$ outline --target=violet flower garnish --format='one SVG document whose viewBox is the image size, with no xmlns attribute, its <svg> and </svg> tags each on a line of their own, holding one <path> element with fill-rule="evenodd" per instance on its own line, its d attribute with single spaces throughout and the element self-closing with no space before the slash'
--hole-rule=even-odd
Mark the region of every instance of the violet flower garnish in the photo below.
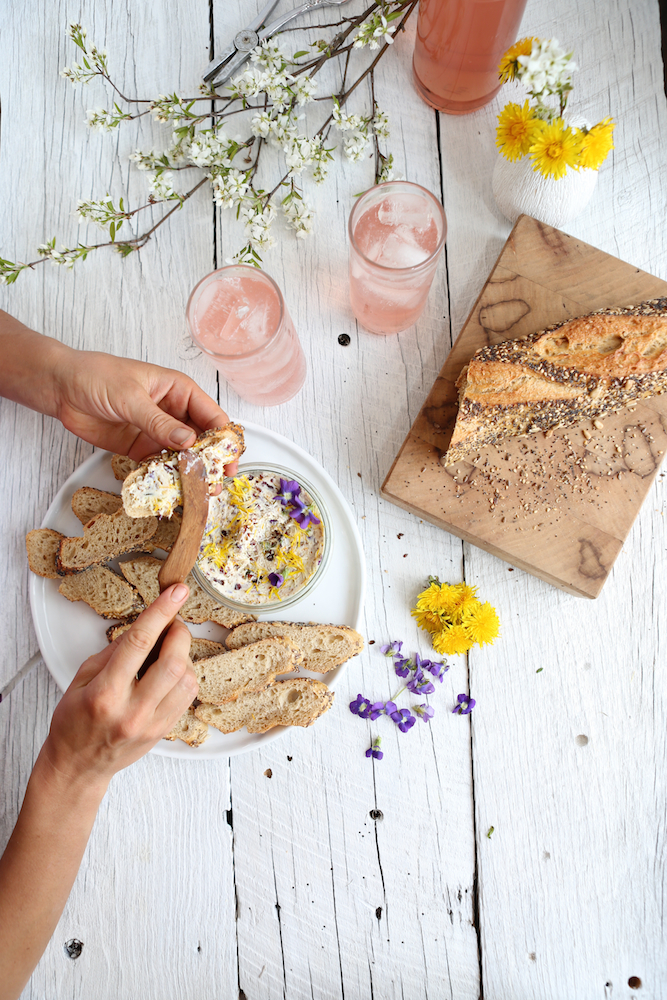
<svg viewBox="0 0 667 1000">
<path fill-rule="evenodd" d="M 365 755 L 368 758 L 374 758 L 380 760 L 383 758 L 384 754 L 379 748 L 381 743 L 381 737 L 375 737 L 372 741 L 371 746 L 366 750 Z"/>
<path fill-rule="evenodd" d="M 284 578 L 282 574 L 274 572 L 268 573 L 268 579 L 271 586 L 276 588 L 280 588 L 284 582 Z"/>
<path fill-rule="evenodd" d="M 319 524 L 320 520 L 313 514 L 312 510 L 302 505 L 301 509 L 296 510 L 292 510 L 288 513 L 300 526 L 303 529 L 307 528 L 309 524 Z"/>
<path fill-rule="evenodd" d="M 452 713 L 463 715 L 466 714 L 470 714 L 476 703 L 475 699 L 464 693 L 462 693 L 457 696 L 457 705 L 453 708 Z"/>
<path fill-rule="evenodd" d="M 361 694 L 359 693 L 357 697 L 349 706 L 351 712 L 357 715 L 361 718 L 366 719 L 370 717 L 371 705 L 370 701 Z"/>
<path fill-rule="evenodd" d="M 415 723 L 415 718 L 408 709 L 401 709 L 391 713 L 390 717 L 398 726 L 400 731 L 407 732 Z"/>
<path fill-rule="evenodd" d="M 380 651 L 386 656 L 395 656 L 400 655 L 403 643 L 404 642 L 395 640 L 389 643 L 380 647 Z"/>
<path fill-rule="evenodd" d="M 299 496 L 301 489 L 301 487 L 299 483 L 295 481 L 288 481 L 280 478 L 280 491 L 276 493 L 276 497 L 281 500 L 283 506 L 291 502 Z"/>
</svg>

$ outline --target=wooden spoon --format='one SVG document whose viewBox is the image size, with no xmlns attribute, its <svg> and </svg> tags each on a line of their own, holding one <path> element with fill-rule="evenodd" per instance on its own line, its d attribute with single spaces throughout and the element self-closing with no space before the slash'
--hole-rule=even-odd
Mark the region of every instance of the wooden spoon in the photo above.
<svg viewBox="0 0 667 1000">
<path fill-rule="evenodd" d="M 178 454 L 178 463 L 183 499 L 183 511 L 181 525 L 176 541 L 159 571 L 158 582 L 161 593 L 175 583 L 184 582 L 196 562 L 207 520 L 209 494 L 205 468 L 201 457 L 190 448 Z M 173 618 L 161 633 L 137 675 L 139 680 L 149 667 L 158 659 L 164 638 L 174 620 Z"/>
</svg>

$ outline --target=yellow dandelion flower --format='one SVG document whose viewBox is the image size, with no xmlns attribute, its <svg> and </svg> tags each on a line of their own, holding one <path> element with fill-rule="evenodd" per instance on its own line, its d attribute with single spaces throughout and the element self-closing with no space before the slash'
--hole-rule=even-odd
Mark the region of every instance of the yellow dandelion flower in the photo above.
<svg viewBox="0 0 667 1000">
<path fill-rule="evenodd" d="M 545 123 L 540 119 L 535 117 L 527 99 L 523 106 L 513 103 L 508 103 L 498 117 L 496 144 L 504 157 L 511 161 L 521 158 L 528 153 Z"/>
<path fill-rule="evenodd" d="M 455 587 L 456 592 L 455 603 L 455 613 L 457 618 L 469 611 L 473 610 L 480 605 L 480 600 L 476 597 L 477 591 L 477 587 L 461 583 Z"/>
<path fill-rule="evenodd" d="M 499 634 L 500 624 L 497 613 L 490 603 L 486 602 L 475 609 L 465 614 L 463 620 L 463 627 L 472 642 L 481 645 L 492 644 Z"/>
<path fill-rule="evenodd" d="M 443 655 L 458 655 L 466 652 L 472 647 L 473 642 L 463 625 L 451 625 L 446 627 L 440 632 L 434 636 L 432 641 L 434 649 L 439 653 Z"/>
<path fill-rule="evenodd" d="M 536 135 L 529 151 L 534 165 L 534 170 L 540 172 L 543 176 L 558 179 L 564 176 L 568 167 L 578 168 L 582 141 L 580 133 L 567 126 L 561 117 L 553 122 L 549 124 L 543 123 L 543 127 Z"/>
<path fill-rule="evenodd" d="M 418 596 L 416 607 L 418 611 L 430 612 L 441 615 L 448 615 L 455 609 L 455 602 L 456 588 L 447 584 L 440 585 L 433 582 L 425 591 L 421 592 Z"/>
<path fill-rule="evenodd" d="M 580 165 L 585 168 L 598 170 L 610 151 L 614 148 L 612 135 L 615 124 L 609 116 L 593 127 L 586 133 L 582 133 L 582 145 L 580 159 Z"/>
<path fill-rule="evenodd" d="M 439 615 L 429 611 L 421 611 L 415 608 L 410 611 L 419 627 L 432 634 L 438 632 L 442 627 L 442 621 Z"/>
<path fill-rule="evenodd" d="M 532 49 L 533 43 L 539 39 L 531 37 L 526 37 L 518 41 L 505 52 L 498 67 L 499 71 L 499 80 L 503 83 L 516 79 L 519 67 L 518 61 L 518 57 L 522 55 L 530 56 Z"/>
</svg>

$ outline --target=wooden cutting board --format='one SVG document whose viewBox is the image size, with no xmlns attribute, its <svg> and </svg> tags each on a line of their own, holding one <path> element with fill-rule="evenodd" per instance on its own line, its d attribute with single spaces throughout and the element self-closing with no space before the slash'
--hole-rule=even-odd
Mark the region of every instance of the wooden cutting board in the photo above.
<svg viewBox="0 0 667 1000">
<path fill-rule="evenodd" d="M 457 409 L 456 378 L 478 347 L 528 335 L 549 325 L 605 307 L 626 305 L 667 294 L 667 282 L 527 216 L 520 216 L 383 485 L 383 497 L 508 562 L 568 592 L 591 598 L 598 596 L 656 474 L 667 447 L 667 393 L 594 422 L 587 420 L 573 427 L 506 440 L 506 445 L 484 448 L 474 465 L 464 462 L 446 468 L 440 463 L 452 435 Z"/>
</svg>

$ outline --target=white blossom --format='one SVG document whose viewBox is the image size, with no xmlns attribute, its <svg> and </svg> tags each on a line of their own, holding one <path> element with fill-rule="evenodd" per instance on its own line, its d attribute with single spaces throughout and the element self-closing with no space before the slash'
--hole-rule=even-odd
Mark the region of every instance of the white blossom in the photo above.
<svg viewBox="0 0 667 1000">
<path fill-rule="evenodd" d="M 230 208 L 242 201 L 248 189 L 248 181 L 247 174 L 235 169 L 208 175 L 211 182 L 215 201 L 220 208 Z"/>
<path fill-rule="evenodd" d="M 97 70 L 89 70 L 75 62 L 71 67 L 65 67 L 60 74 L 63 78 L 70 80 L 73 84 L 80 83 L 89 83 L 92 78 L 97 75 Z"/>
<path fill-rule="evenodd" d="M 162 201 L 169 200 L 178 197 L 174 190 L 172 180 L 173 176 L 171 172 L 162 170 L 156 173 L 149 181 L 149 189 L 155 201 Z"/>
<path fill-rule="evenodd" d="M 314 215 L 313 209 L 301 198 L 293 197 L 283 206 L 284 213 L 287 219 L 289 227 L 296 231 L 296 235 L 298 239 L 304 239 L 312 232 Z"/>
<path fill-rule="evenodd" d="M 314 78 L 303 75 L 296 78 L 292 87 L 295 98 L 298 105 L 302 106 L 313 101 L 315 93 L 317 89 L 317 82 Z"/>
<path fill-rule="evenodd" d="M 301 173 L 305 166 L 310 165 L 318 155 L 321 149 L 322 143 L 321 137 L 317 137 L 310 139 L 304 136 L 296 136 L 283 146 L 287 166 L 290 168 L 290 177 Z"/>
<path fill-rule="evenodd" d="M 373 50 L 379 49 L 381 41 L 391 45 L 394 40 L 391 35 L 396 31 L 396 26 L 389 26 L 387 19 L 384 14 L 377 12 L 357 30 L 352 38 L 354 48 L 362 48 L 366 46 Z"/>
<path fill-rule="evenodd" d="M 519 66 L 517 77 L 529 93 L 536 97 L 544 97 L 570 89 L 572 72 L 578 68 L 571 58 L 571 53 L 566 53 L 559 45 L 557 39 L 541 40 L 535 39 L 529 56 L 520 55 L 517 59 Z"/>
<path fill-rule="evenodd" d="M 137 169 L 143 171 L 152 169 L 156 169 L 157 165 L 158 154 L 154 151 L 149 153 L 145 153 L 137 149 L 135 152 L 129 155 L 129 160 L 137 164 Z"/>
<path fill-rule="evenodd" d="M 287 61 L 282 46 L 271 39 L 265 39 L 251 52 L 250 59 L 253 63 L 264 66 L 265 70 L 281 72 L 285 67 Z"/>
<path fill-rule="evenodd" d="M 198 133 L 195 138 L 190 144 L 187 154 L 188 159 L 198 167 L 220 166 L 231 167 L 231 161 L 228 154 L 232 142 L 221 128 L 217 133 Z"/>
<path fill-rule="evenodd" d="M 86 113 L 86 124 L 92 129 L 96 131 L 110 131 L 119 124 L 120 118 L 100 107 L 95 109 L 88 109 Z"/>
<path fill-rule="evenodd" d="M 344 137 L 344 154 L 349 161 L 354 162 L 361 160 L 364 156 L 368 145 L 368 136 L 362 132 L 354 132 Z"/>
<path fill-rule="evenodd" d="M 243 205 L 241 209 L 241 215 L 245 223 L 245 231 L 252 246 L 258 250 L 269 249 L 275 245 L 275 239 L 270 232 L 271 225 L 277 214 L 273 205 L 268 205 L 263 209 L 255 203 Z"/>
<path fill-rule="evenodd" d="M 386 140 L 390 138 L 390 132 L 389 119 L 387 114 L 376 107 L 376 111 L 371 124 L 375 135 L 380 139 Z"/>
</svg>

